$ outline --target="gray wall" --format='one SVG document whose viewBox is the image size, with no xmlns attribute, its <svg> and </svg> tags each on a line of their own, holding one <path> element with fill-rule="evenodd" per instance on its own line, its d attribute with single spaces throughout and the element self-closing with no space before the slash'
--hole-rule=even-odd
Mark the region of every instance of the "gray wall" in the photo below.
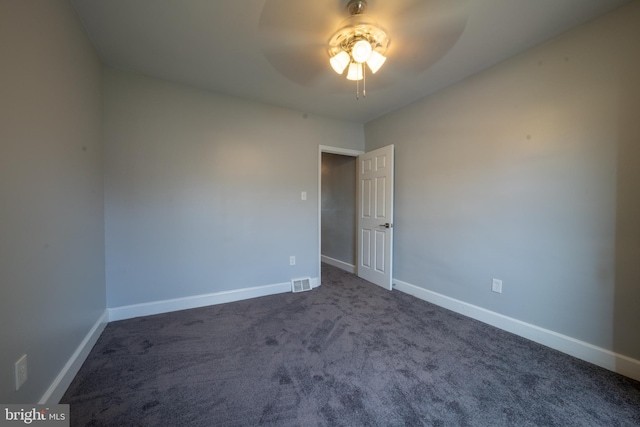
<svg viewBox="0 0 640 427">
<path fill-rule="evenodd" d="M 37 402 L 42 396 L 105 309 L 102 154 L 100 122 L 101 118 L 101 65 L 72 8 L 64 0 L 0 1 L 0 271 L 0 403 Z M 13 364 L 25 352 L 28 358 L 28 380 L 20 391 L 15 392 Z"/>
<path fill-rule="evenodd" d="M 321 225 L 321 254 L 351 265 L 355 265 L 356 251 L 356 158 L 348 156 L 326 153 L 322 153 L 322 164 Z"/>
<path fill-rule="evenodd" d="M 639 359 L 640 284 L 640 155 L 639 148 L 640 2 L 633 2 L 612 14 L 579 28 L 405 108 L 365 125 L 367 151 L 394 142 L 396 149 L 395 254 L 394 273 L 397 279 Z M 490 292 L 492 277 L 504 280 L 503 295 Z"/>
<path fill-rule="evenodd" d="M 105 73 L 104 102 L 106 255 L 108 306 L 113 307 L 285 282 L 300 276 L 317 277 L 319 268 L 318 215 L 318 145 L 328 145 L 360 150 L 364 147 L 364 125 L 328 119 L 175 85 L 137 75 L 106 69 Z M 297 256 L 297 265 L 289 266 L 290 255 Z M 307 201 L 301 201 L 301 191 L 307 191 Z"/>
</svg>

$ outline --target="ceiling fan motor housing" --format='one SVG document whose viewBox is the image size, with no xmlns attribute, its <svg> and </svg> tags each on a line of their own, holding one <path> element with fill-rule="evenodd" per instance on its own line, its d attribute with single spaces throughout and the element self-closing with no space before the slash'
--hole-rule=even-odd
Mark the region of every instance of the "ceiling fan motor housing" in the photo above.
<svg viewBox="0 0 640 427">
<path fill-rule="evenodd" d="M 356 42 L 362 40 L 367 40 L 370 44 L 373 50 L 381 54 L 385 53 L 389 45 L 390 39 L 384 30 L 378 26 L 378 24 L 366 16 L 368 15 L 352 15 L 343 22 L 340 29 L 334 33 L 329 42 L 329 55 L 332 57 L 342 50 L 350 52 Z"/>
<path fill-rule="evenodd" d="M 365 0 L 350 0 L 347 6 L 347 9 L 350 15 L 364 14 L 367 5 Z"/>
</svg>

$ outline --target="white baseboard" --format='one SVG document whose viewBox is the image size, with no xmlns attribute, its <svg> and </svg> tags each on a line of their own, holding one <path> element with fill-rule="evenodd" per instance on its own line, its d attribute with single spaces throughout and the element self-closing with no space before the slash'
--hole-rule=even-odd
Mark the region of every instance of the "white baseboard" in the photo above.
<svg viewBox="0 0 640 427">
<path fill-rule="evenodd" d="M 84 362 L 106 326 L 108 322 L 108 312 L 106 309 L 88 333 L 44 394 L 40 399 L 39 404 L 57 404 L 64 394 Z"/>
<path fill-rule="evenodd" d="M 291 292 L 291 282 L 275 284 L 220 292 L 151 302 L 118 307 L 108 308 L 109 316 L 109 321 L 114 321 L 128 319 L 136 317 L 158 314 L 225 303 L 281 293 Z M 316 288 L 319 284 L 318 278 L 311 278 L 311 286 Z"/>
<path fill-rule="evenodd" d="M 395 289 L 442 307 L 517 335 L 591 363 L 634 379 L 640 381 L 640 361 L 582 341 L 482 308 L 399 280 L 393 279 Z"/>
<path fill-rule="evenodd" d="M 324 255 L 321 255 L 321 261 L 346 271 L 352 274 L 356 274 L 356 269 L 355 265 L 350 264 Z"/>
<path fill-rule="evenodd" d="M 311 278 L 311 280 L 310 280 L 312 288 L 318 288 L 316 287 L 320 286 L 320 282 L 318 278 L 317 277 L 315 278 Z"/>
</svg>

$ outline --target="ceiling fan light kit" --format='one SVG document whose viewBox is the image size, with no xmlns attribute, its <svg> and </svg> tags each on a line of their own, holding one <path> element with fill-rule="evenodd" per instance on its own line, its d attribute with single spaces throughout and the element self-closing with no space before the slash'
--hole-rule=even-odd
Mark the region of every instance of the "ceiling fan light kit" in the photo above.
<svg viewBox="0 0 640 427">
<path fill-rule="evenodd" d="M 352 0 L 347 4 L 347 9 L 351 16 L 345 20 L 341 26 L 330 39 L 328 52 L 330 57 L 330 64 L 336 73 L 341 74 L 348 68 L 347 79 L 356 81 L 356 98 L 359 99 L 359 81 L 363 80 L 363 96 L 366 96 L 366 68 L 365 63 L 372 73 L 376 73 L 386 60 L 385 54 L 389 44 L 390 40 L 385 31 L 374 21 L 364 14 L 366 7 L 366 0 Z"/>
</svg>

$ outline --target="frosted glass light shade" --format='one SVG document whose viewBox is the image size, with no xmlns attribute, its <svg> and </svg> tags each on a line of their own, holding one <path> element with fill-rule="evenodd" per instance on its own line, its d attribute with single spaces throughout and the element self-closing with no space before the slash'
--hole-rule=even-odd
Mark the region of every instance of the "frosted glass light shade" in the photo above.
<svg viewBox="0 0 640 427">
<path fill-rule="evenodd" d="M 347 77 L 348 80 L 354 80 L 354 81 L 363 79 L 363 64 L 354 62 L 351 62 L 349 66 Z"/>
<path fill-rule="evenodd" d="M 372 51 L 367 61 L 366 62 L 370 69 L 371 69 L 372 73 L 376 73 L 380 68 L 386 60 L 386 57 L 375 51 Z"/>
<path fill-rule="evenodd" d="M 372 48 L 370 43 L 365 40 L 360 40 L 354 44 L 352 50 L 351 54 L 353 59 L 358 63 L 364 63 L 369 57 L 372 52 Z"/>
<path fill-rule="evenodd" d="M 342 74 L 346 68 L 349 64 L 350 60 L 349 54 L 345 51 L 341 51 L 330 59 L 330 63 L 332 67 L 338 74 Z"/>
</svg>

